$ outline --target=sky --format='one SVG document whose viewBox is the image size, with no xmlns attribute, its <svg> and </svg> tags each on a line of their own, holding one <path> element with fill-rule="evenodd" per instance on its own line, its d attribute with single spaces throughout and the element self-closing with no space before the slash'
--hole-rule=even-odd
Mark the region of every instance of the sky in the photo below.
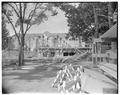
<svg viewBox="0 0 120 95">
<path fill-rule="evenodd" d="M 68 32 L 67 19 L 65 16 L 63 11 L 62 10 L 58 10 L 58 14 L 55 16 L 49 16 L 47 21 L 44 21 L 46 22 L 39 24 L 41 25 L 36 25 L 32 28 L 30 28 L 32 29 L 28 32 L 31 33 L 35 30 L 36 30 L 35 33 L 42 33 L 46 31 L 53 33 L 67 33 Z"/>
<path fill-rule="evenodd" d="M 36 25 L 32 26 L 28 32 L 29 33 L 45 33 L 43 32 L 47 31 L 51 33 L 68 33 L 69 29 L 69 27 L 67 25 L 67 18 L 65 16 L 63 11 L 59 9 L 58 10 L 58 14 L 55 16 L 49 16 L 47 21 L 44 21 L 46 22 L 39 24 L 41 25 Z M 10 35 L 14 35 L 14 32 L 10 24 L 8 25 L 7 26 L 8 31 L 9 29 Z"/>
</svg>

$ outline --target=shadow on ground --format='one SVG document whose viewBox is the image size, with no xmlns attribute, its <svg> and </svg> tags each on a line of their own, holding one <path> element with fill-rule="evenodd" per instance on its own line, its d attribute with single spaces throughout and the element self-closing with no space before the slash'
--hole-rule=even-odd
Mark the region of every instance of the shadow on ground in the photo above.
<svg viewBox="0 0 120 95">
<path fill-rule="evenodd" d="M 3 74 L 3 76 L 14 76 L 12 75 L 17 76 L 18 76 L 20 77 L 15 79 L 17 79 L 32 80 L 34 79 L 39 80 L 42 78 L 48 78 L 55 77 L 57 72 L 58 71 L 62 68 L 53 65 L 49 65 L 45 64 L 41 66 L 39 66 L 39 65 L 35 67 L 33 68 L 35 69 L 30 69 L 26 70 L 30 72 L 25 73 L 19 73 L 21 72 L 17 73 L 19 72 L 14 72 Z M 27 66 L 31 66 L 31 64 L 29 65 L 24 65 Z"/>
</svg>

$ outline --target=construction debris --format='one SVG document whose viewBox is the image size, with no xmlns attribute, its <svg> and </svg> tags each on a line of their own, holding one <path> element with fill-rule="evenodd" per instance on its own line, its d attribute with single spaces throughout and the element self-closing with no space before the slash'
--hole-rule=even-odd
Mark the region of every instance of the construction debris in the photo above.
<svg viewBox="0 0 120 95">
<path fill-rule="evenodd" d="M 82 73 L 85 73 L 82 71 L 84 71 L 82 66 L 77 67 L 76 71 L 73 66 L 71 64 L 69 65 L 65 65 L 63 68 L 63 70 L 58 71 L 57 75 L 52 85 L 52 87 L 57 87 L 58 89 L 58 91 L 62 92 L 66 92 L 64 93 L 69 92 L 78 92 L 78 94 L 81 90 L 81 81 Z"/>
<path fill-rule="evenodd" d="M 70 56 L 63 59 L 62 62 L 63 63 L 71 63 L 82 60 L 86 58 L 89 58 L 87 57 L 91 55 L 91 53 L 85 52 L 82 54 L 75 54 L 74 56 Z"/>
</svg>

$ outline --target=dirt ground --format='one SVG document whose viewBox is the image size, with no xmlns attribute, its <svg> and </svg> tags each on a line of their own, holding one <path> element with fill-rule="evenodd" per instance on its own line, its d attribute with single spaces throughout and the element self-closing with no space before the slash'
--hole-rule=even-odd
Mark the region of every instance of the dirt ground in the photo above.
<svg viewBox="0 0 120 95">
<path fill-rule="evenodd" d="M 37 59 L 33 60 L 33 57 L 31 61 L 31 59 L 26 59 L 25 61 L 25 65 L 20 68 L 22 69 L 16 69 L 15 65 L 8 65 L 3 68 L 2 73 L 2 84 L 3 92 L 6 93 L 20 93 L 25 92 L 30 93 L 28 92 L 43 93 L 59 93 L 57 89 L 58 88 L 52 88 L 52 84 L 54 80 L 55 76 L 56 78 L 57 71 L 59 71 L 64 64 L 69 64 L 67 63 L 62 63 L 62 64 L 58 62 L 57 64 L 56 60 L 54 63 L 51 59 Z M 70 64 L 77 65 L 81 65 L 85 67 L 85 73 L 90 76 L 88 76 L 88 77 L 86 90 L 90 90 L 89 92 L 93 93 L 94 92 L 102 92 L 102 88 L 105 88 L 102 86 L 106 86 L 106 88 L 111 88 L 105 93 L 111 93 L 111 90 L 114 90 L 113 93 L 117 93 L 115 92 L 117 88 L 116 83 L 104 75 L 102 73 L 97 67 L 90 62 L 84 61 L 79 61 L 81 60 L 74 62 L 73 62 Z M 5 60 L 4 63 L 9 63 L 11 61 L 7 62 L 6 61 L 6 59 L 10 58 L 9 55 L 8 57 L 4 58 L 6 57 L 2 58 Z M 92 84 L 96 83 L 97 87 L 97 89 L 94 88 L 96 88 L 95 85 Z M 14 57 L 9 60 L 14 59 L 12 60 L 17 59 Z M 107 80 L 107 84 L 106 82 Z"/>
<path fill-rule="evenodd" d="M 55 92 L 56 94 L 57 90 L 56 88 L 52 88 L 52 84 L 54 80 L 55 75 L 56 77 L 56 72 L 61 68 L 59 68 L 53 65 L 43 64 L 43 65 L 36 63 L 38 64 L 33 63 L 35 64 L 28 64 L 22 67 L 22 69 L 18 70 L 13 70 L 11 66 L 11 68 L 9 67 L 3 70 L 3 75 L 2 79 L 3 87 L 6 91 L 6 92 L 10 93 L 25 92 L 43 92 L 47 93 L 47 92 L 49 93 L 50 92 L 54 93 Z"/>
<path fill-rule="evenodd" d="M 20 69 L 13 69 L 12 67 L 8 67 L 4 69 L 3 70 L 2 75 L 3 73 L 2 81 L 5 92 L 10 93 L 18 93 L 25 92 L 30 93 L 28 92 L 43 93 L 58 93 L 58 92 L 57 88 L 52 88 L 52 84 L 57 73 L 61 68 L 61 64 L 57 64 L 49 63 L 42 64 L 29 62 L 25 64 L 27 65 L 22 66 L 22 68 Z M 91 94 L 93 92 L 97 92 L 101 93 L 103 87 L 109 88 L 113 88 L 117 87 L 114 85 L 117 84 L 105 76 L 98 70 L 94 69 L 90 69 L 86 68 L 85 71 L 85 73 L 89 75 L 86 82 L 88 82 L 87 85 L 86 90 L 90 90 Z M 93 89 L 95 88 L 93 84 L 96 83 L 97 87 L 97 89 Z M 91 63 L 86 63 L 86 64 L 90 64 Z M 107 81 L 108 83 L 105 82 Z M 85 62 L 83 63 L 85 64 Z"/>
</svg>

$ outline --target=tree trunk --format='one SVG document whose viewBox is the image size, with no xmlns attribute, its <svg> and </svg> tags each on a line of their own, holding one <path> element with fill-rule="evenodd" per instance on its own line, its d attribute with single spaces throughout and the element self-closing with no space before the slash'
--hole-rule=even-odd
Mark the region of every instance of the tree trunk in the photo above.
<svg viewBox="0 0 120 95">
<path fill-rule="evenodd" d="M 21 43 L 19 51 L 19 66 L 25 65 L 24 64 L 24 37 L 22 35 L 21 39 Z"/>
<path fill-rule="evenodd" d="M 79 36 L 79 47 L 83 46 L 82 45 L 82 36 Z"/>
<path fill-rule="evenodd" d="M 19 66 L 25 65 L 24 64 L 24 32 L 23 21 L 24 23 L 23 19 L 24 19 L 22 15 L 22 7 L 21 3 L 19 4 L 20 8 L 20 19 L 19 17 L 20 21 L 20 28 L 21 34 L 20 38 L 21 36 L 21 41 L 19 53 Z"/>
</svg>

